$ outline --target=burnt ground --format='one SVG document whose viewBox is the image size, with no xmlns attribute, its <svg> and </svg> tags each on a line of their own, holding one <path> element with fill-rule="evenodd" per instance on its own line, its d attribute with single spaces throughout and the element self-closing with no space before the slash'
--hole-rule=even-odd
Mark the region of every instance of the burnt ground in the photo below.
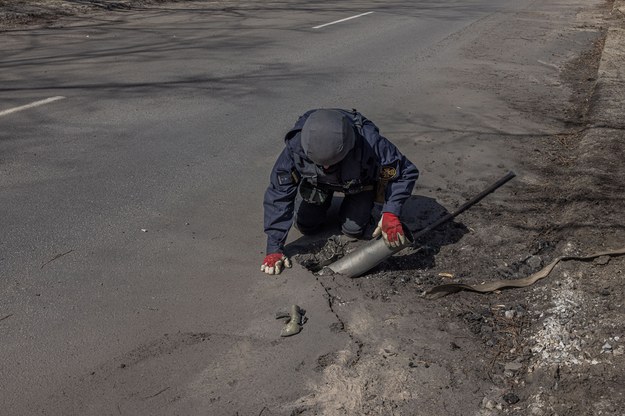
<svg viewBox="0 0 625 416">
<path fill-rule="evenodd" d="M 334 275 L 315 277 L 327 294 L 329 306 L 338 319 L 332 330 L 349 334 L 352 348 L 319 356 L 316 369 L 325 381 L 311 388 L 311 393 L 295 402 L 281 405 L 286 414 L 439 414 L 442 407 L 448 415 L 482 414 L 539 415 L 620 415 L 625 407 L 625 313 L 622 281 L 625 258 L 601 259 L 591 262 L 570 262 L 559 265 L 548 278 L 529 288 L 506 290 L 488 295 L 461 292 L 432 302 L 421 297 L 423 290 L 447 282 L 476 283 L 493 279 L 512 279 L 528 276 L 561 254 L 585 254 L 625 245 L 623 213 L 625 176 L 622 121 L 618 120 L 619 95 L 604 99 L 616 89 L 609 81 L 611 60 L 601 60 L 607 38 L 611 46 L 625 43 L 621 33 L 608 35 L 609 29 L 623 27 L 623 18 L 610 1 L 594 11 L 580 10 L 577 30 L 585 33 L 581 41 L 572 34 L 552 34 L 546 24 L 552 16 L 532 11 L 519 12 L 518 20 L 534 26 L 534 36 L 522 40 L 535 44 L 537 49 L 561 35 L 563 43 L 575 39 L 585 43 L 584 53 L 564 59 L 553 82 L 565 86 L 570 93 L 565 103 L 550 95 L 549 88 L 529 100 L 516 69 L 478 74 L 475 87 L 494 85 L 502 91 L 501 98 L 527 117 L 559 120 L 562 129 L 555 134 L 526 135 L 498 133 L 483 136 L 483 142 L 513 140 L 512 155 L 522 169 L 518 178 L 465 214 L 421 240 L 418 249 L 408 249 L 378 266 L 365 276 L 351 281 Z M 86 1 L 32 2 L 0 1 L 0 17 L 5 29 L 28 24 L 52 24 L 59 15 L 78 14 L 104 9 L 134 7 L 159 1 Z M 414 231 L 451 209 L 481 189 L 480 185 L 449 181 L 437 191 L 438 202 L 417 189 L 403 216 Z M 485 62 L 507 58 L 506 51 L 492 50 L 492 56 L 472 56 L 469 46 L 462 52 Z M 494 39 L 513 28 L 500 28 L 489 35 Z M 336 239 L 327 245 L 319 241 L 316 247 L 336 248 Z M 354 244 L 341 242 L 340 250 L 353 248 Z M 300 261 L 311 258 L 310 254 L 298 257 Z M 608 57 L 614 60 L 623 59 L 617 54 Z"/>
</svg>

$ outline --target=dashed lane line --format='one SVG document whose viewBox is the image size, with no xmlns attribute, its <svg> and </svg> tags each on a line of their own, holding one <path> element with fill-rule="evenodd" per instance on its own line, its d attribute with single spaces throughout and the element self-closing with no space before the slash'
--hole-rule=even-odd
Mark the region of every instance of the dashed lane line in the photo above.
<svg viewBox="0 0 625 416">
<path fill-rule="evenodd" d="M 24 110 L 32 108 L 51 103 L 55 101 L 61 100 L 67 97 L 63 96 L 57 96 L 51 97 L 46 99 L 33 102 L 22 106 L 11 108 L 6 110 L 0 111 L 0 117 L 3 116 Z"/>
<path fill-rule="evenodd" d="M 343 22 L 357 18 L 374 13 L 373 11 L 370 11 L 346 18 L 338 20 L 324 24 L 313 27 L 313 29 L 317 29 L 325 27 L 331 25 Z"/>
</svg>

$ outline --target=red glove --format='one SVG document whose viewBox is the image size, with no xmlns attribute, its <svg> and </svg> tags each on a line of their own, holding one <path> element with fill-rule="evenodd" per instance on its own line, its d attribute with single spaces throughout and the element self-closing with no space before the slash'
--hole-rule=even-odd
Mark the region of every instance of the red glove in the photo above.
<svg viewBox="0 0 625 416">
<path fill-rule="evenodd" d="M 386 244 L 389 248 L 399 247 L 404 245 L 406 241 L 405 235 L 401 223 L 395 214 L 384 212 L 379 222 L 377 227 L 373 233 L 373 237 L 382 236 Z"/>
<path fill-rule="evenodd" d="M 283 268 L 284 267 L 291 268 L 291 263 L 289 259 L 281 253 L 273 253 L 267 255 L 264 260 L 261 266 L 261 271 L 271 275 L 276 274 L 280 274 Z"/>
</svg>

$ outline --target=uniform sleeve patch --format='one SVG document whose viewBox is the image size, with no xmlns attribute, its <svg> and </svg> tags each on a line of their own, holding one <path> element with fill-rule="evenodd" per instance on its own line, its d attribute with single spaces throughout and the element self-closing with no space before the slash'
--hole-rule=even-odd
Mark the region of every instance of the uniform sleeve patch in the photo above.
<svg viewBox="0 0 625 416">
<path fill-rule="evenodd" d="M 398 176 L 397 169 L 393 166 L 382 166 L 380 170 L 380 174 L 379 175 L 381 180 L 385 181 L 389 181 L 394 179 Z"/>
<path fill-rule="evenodd" d="M 290 172 L 278 172 L 277 175 L 278 182 L 280 186 L 292 184 L 294 182 L 293 177 Z"/>
</svg>

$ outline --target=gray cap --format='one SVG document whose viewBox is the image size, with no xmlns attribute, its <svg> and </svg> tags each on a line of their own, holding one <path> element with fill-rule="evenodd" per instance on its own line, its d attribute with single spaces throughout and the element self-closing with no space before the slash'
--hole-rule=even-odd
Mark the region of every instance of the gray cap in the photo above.
<svg viewBox="0 0 625 416">
<path fill-rule="evenodd" d="M 312 113 L 308 118 L 304 124 L 301 133 L 301 144 L 306 156 L 316 164 L 323 166 L 330 166 L 341 162 L 352 149 L 355 143 L 355 135 L 353 127 L 348 117 L 339 111 L 335 110 L 320 109 Z"/>
</svg>

